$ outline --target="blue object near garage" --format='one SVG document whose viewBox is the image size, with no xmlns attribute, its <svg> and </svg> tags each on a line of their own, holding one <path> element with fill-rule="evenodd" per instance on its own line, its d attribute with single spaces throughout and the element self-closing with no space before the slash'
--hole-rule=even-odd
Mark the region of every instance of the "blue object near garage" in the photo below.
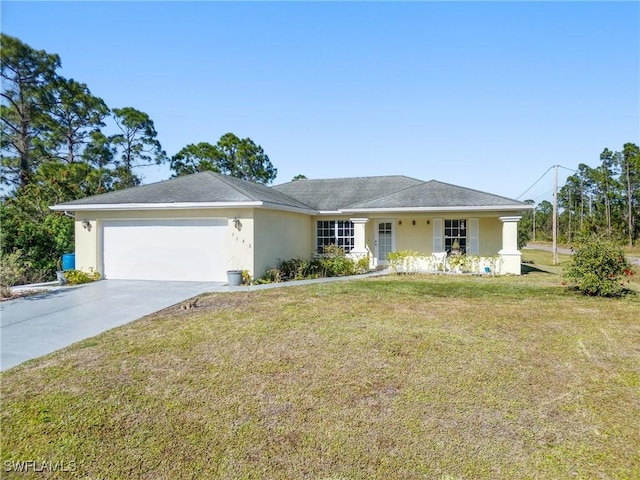
<svg viewBox="0 0 640 480">
<path fill-rule="evenodd" d="M 75 253 L 67 253 L 62 255 L 62 267 L 63 271 L 71 270 L 75 270 Z"/>
</svg>

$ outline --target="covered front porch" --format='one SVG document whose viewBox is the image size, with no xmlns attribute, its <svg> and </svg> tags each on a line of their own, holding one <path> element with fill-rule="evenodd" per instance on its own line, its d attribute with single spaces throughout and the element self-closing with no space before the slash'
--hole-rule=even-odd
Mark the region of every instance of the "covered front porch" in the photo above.
<svg viewBox="0 0 640 480">
<path fill-rule="evenodd" d="M 456 213 L 445 215 L 408 214 L 385 217 L 381 215 L 349 218 L 353 228 L 353 246 L 349 254 L 355 258 L 368 257 L 371 269 L 394 268 L 400 271 L 449 273 L 504 274 L 521 275 L 521 253 L 518 249 L 517 228 L 521 216 L 462 213 Z"/>
</svg>

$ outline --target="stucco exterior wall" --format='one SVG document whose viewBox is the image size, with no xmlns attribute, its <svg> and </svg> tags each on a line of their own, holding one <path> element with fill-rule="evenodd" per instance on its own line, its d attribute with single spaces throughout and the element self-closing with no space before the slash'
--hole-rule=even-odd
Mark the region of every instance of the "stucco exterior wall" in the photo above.
<svg viewBox="0 0 640 480">
<path fill-rule="evenodd" d="M 433 227 L 433 219 L 464 219 L 477 218 L 479 223 L 479 254 L 483 256 L 496 256 L 502 247 L 502 223 L 499 218 L 501 213 L 492 213 L 462 212 L 460 213 L 426 214 L 375 214 L 358 216 L 370 219 L 365 226 L 365 233 L 366 237 L 365 244 L 372 256 L 375 251 L 375 242 L 377 222 L 381 220 L 393 222 L 395 231 L 395 250 L 413 250 L 426 255 L 433 253 L 434 244 L 433 239 L 434 232 Z M 310 241 L 310 251 L 315 251 L 316 245 L 316 220 L 348 220 L 351 216 L 335 215 L 313 217 L 309 227 Z"/>
<path fill-rule="evenodd" d="M 277 261 L 289 259 L 296 257 L 310 258 L 315 249 L 315 221 L 308 215 L 304 214 L 262 209 L 255 209 L 254 214 L 255 242 L 253 269 L 249 272 L 255 277 L 261 277 L 267 269 L 276 266 Z M 311 233 L 313 223 L 313 238 Z"/>
<path fill-rule="evenodd" d="M 231 209 L 217 210 L 218 214 L 222 213 L 226 216 L 228 221 L 227 238 L 225 260 L 227 270 L 248 270 L 253 276 L 254 266 L 254 259 L 256 250 L 255 241 L 255 209 Z"/>
<path fill-rule="evenodd" d="M 99 223 L 96 219 L 89 220 L 89 228 L 84 228 L 82 224 L 83 219 L 88 217 L 81 217 L 77 215 L 74 224 L 75 246 L 75 268 L 84 272 L 99 271 L 102 275 L 101 266 L 101 262 L 99 254 L 101 250 L 99 242 L 100 238 L 99 231 Z"/>
<path fill-rule="evenodd" d="M 106 220 L 182 219 L 220 218 L 228 220 L 228 225 L 226 242 L 227 252 L 223 257 L 226 264 L 226 269 L 242 268 L 252 271 L 254 267 L 254 232 L 253 209 L 196 209 L 174 210 L 134 210 L 112 211 L 77 211 L 75 217 L 75 241 L 76 269 L 84 271 L 94 270 L 104 274 L 102 251 L 102 223 Z M 83 220 L 89 220 L 91 227 L 90 231 L 82 226 Z M 241 229 L 237 231 L 234 220 L 236 216 L 240 221 Z"/>
<path fill-rule="evenodd" d="M 224 209 L 152 210 L 129 210 L 105 212 L 95 211 L 76 211 L 75 240 L 76 268 L 85 271 L 93 270 L 103 273 L 102 244 L 102 222 L 106 220 L 181 219 L 221 218 L 227 220 L 226 246 L 222 260 L 225 264 L 225 269 L 247 269 L 253 277 L 262 276 L 265 270 L 275 265 L 278 259 L 289 259 L 295 257 L 309 258 L 316 250 L 316 221 L 321 220 L 348 220 L 355 216 L 343 215 L 311 216 L 306 214 L 253 208 L 228 208 Z M 500 219 L 500 212 L 488 213 L 461 212 L 437 214 L 385 214 L 357 215 L 370 220 L 364 224 L 365 244 L 373 263 L 377 222 L 382 219 L 393 222 L 395 231 L 395 250 L 413 250 L 429 256 L 433 251 L 434 219 L 479 218 L 479 255 L 489 257 L 496 256 L 503 247 L 503 223 Z M 83 228 L 82 221 L 89 220 L 90 228 Z"/>
<path fill-rule="evenodd" d="M 495 256 L 502 247 L 502 223 L 498 217 L 479 218 L 479 228 L 480 232 L 479 239 L 479 254 L 482 256 Z"/>
<path fill-rule="evenodd" d="M 433 229 L 431 220 L 423 216 L 405 216 L 401 217 L 397 217 L 395 222 L 396 234 L 396 248 L 398 251 L 407 250 L 415 251 L 421 254 L 431 254 L 433 247 Z"/>
</svg>

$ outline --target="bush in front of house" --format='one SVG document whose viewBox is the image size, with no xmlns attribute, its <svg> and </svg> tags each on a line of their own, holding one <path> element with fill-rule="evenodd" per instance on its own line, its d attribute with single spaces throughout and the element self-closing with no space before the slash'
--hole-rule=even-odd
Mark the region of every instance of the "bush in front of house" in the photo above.
<svg viewBox="0 0 640 480">
<path fill-rule="evenodd" d="M 11 296 L 11 287 L 24 283 L 26 275 L 27 266 L 21 262 L 21 251 L 16 251 L 12 253 L 4 254 L 0 262 L 0 298 L 7 298 Z"/>
<path fill-rule="evenodd" d="M 626 260 L 623 249 L 608 239 L 596 236 L 590 236 L 580 241 L 574 254 L 564 269 L 563 276 L 567 279 L 569 288 L 576 290 L 585 295 L 607 297 L 619 297 L 631 291 L 626 286 L 627 278 L 633 275 L 632 265 Z"/>
<path fill-rule="evenodd" d="M 76 285 L 88 283 L 99 280 L 101 277 L 99 272 L 92 271 L 88 273 L 78 270 L 69 270 L 64 272 L 65 277 L 68 285 Z"/>
<path fill-rule="evenodd" d="M 356 263 L 350 258 L 346 256 L 344 249 L 331 243 L 331 245 L 324 246 L 322 255 L 317 256 L 315 260 L 318 264 L 320 268 L 320 276 L 324 277 L 347 276 L 356 274 Z"/>
<path fill-rule="evenodd" d="M 419 262 L 422 260 L 426 260 L 426 256 L 414 250 L 403 250 L 399 251 L 393 251 L 388 253 L 387 258 L 390 267 L 396 274 L 405 273 L 407 274 L 412 273 L 418 273 L 419 269 Z"/>
<path fill-rule="evenodd" d="M 320 275 L 319 265 L 315 262 L 299 257 L 298 257 L 287 260 L 282 260 L 279 265 L 278 268 L 281 277 L 280 281 L 293 280 L 299 280 L 313 278 L 318 278 Z"/>
<path fill-rule="evenodd" d="M 323 248 L 323 253 L 315 256 L 310 260 L 299 257 L 286 260 L 281 260 L 277 266 L 268 269 L 263 276 L 256 283 L 276 283 L 285 281 L 309 279 L 327 277 L 346 276 L 366 273 L 369 269 L 369 259 L 365 257 L 355 261 L 346 254 L 343 248 L 332 244 Z"/>
</svg>

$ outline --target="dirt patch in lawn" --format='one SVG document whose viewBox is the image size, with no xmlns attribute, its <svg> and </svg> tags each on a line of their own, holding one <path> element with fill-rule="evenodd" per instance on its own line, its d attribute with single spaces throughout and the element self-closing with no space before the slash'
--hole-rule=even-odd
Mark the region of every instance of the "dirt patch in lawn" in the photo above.
<svg viewBox="0 0 640 480">
<path fill-rule="evenodd" d="M 252 292 L 235 292 L 233 293 L 226 293 L 204 294 L 166 308 L 148 316 L 149 319 L 159 318 L 163 318 L 169 315 L 181 317 L 189 317 L 195 314 L 201 314 L 205 312 L 212 313 L 231 310 L 241 308 L 251 302 Z"/>
</svg>

